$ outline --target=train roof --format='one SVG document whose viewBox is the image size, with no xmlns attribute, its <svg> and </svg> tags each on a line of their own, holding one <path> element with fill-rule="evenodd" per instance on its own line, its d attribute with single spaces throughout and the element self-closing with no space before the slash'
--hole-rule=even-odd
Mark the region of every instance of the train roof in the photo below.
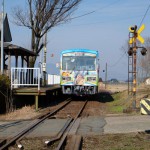
<svg viewBox="0 0 150 150">
<path fill-rule="evenodd" d="M 98 55 L 98 51 L 94 50 L 84 49 L 67 49 L 69 50 L 64 50 L 61 52 L 62 54 L 66 53 L 75 52 L 85 52 L 86 54 L 86 52 Z"/>
</svg>

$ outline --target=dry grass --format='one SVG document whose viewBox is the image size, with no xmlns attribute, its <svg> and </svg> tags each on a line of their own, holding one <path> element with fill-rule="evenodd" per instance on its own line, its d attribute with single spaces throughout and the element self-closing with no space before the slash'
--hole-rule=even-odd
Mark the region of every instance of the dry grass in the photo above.
<svg viewBox="0 0 150 150">
<path fill-rule="evenodd" d="M 4 115 L 0 115 L 0 120 L 15 120 L 26 119 L 30 119 L 38 115 L 38 112 L 35 112 L 35 109 L 33 107 L 29 106 L 26 106 L 22 108 L 14 111 L 14 112 L 9 113 Z"/>
</svg>

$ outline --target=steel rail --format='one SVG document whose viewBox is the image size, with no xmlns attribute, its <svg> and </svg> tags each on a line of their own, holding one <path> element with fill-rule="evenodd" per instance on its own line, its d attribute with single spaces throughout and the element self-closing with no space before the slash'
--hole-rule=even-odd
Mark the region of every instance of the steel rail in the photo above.
<svg viewBox="0 0 150 150">
<path fill-rule="evenodd" d="M 4 145 L 5 143 L 6 145 L 7 140 L 6 139 L 1 141 L 0 142 L 0 147 Z"/>
<path fill-rule="evenodd" d="M 13 122 L 0 125 L 0 130 L 4 128 L 7 128 L 11 126 L 15 126 L 16 124 L 20 124 L 22 122 L 20 121 L 17 121 Z"/>
<path fill-rule="evenodd" d="M 49 146 L 55 142 L 56 141 L 57 141 L 62 137 L 66 130 L 73 120 L 73 118 L 70 118 L 68 121 L 60 131 L 57 136 L 58 137 L 53 137 L 52 139 L 45 141 L 45 145 L 46 143 L 48 147 Z"/>
<path fill-rule="evenodd" d="M 81 150 L 81 145 L 82 147 L 81 143 L 82 145 L 82 140 L 83 140 L 81 135 L 73 135 L 71 140 L 69 144 L 70 144 L 67 148 L 67 149 L 72 150 Z"/>
<path fill-rule="evenodd" d="M 1 145 L 0 150 L 3 150 L 8 148 L 9 146 L 17 141 L 19 142 L 19 140 L 21 140 L 24 136 L 30 132 L 36 127 L 38 126 L 36 125 L 38 125 L 48 118 L 56 113 L 63 108 L 68 104 L 71 102 L 71 98 L 68 98 L 66 103 L 65 104 L 61 106 L 57 109 L 52 112 L 46 114 L 46 115 L 47 116 L 43 115 L 43 118 L 37 121 L 32 124 L 30 124 L 32 125 L 26 128 L 22 131 L 16 135 L 10 140 L 9 141 L 6 139 L 5 139 L 0 143 L 2 146 Z M 3 144 L 4 143 L 6 144 Z"/>
<path fill-rule="evenodd" d="M 76 121 L 79 116 L 80 116 L 86 105 L 88 101 L 86 100 L 84 104 L 76 116 L 71 124 L 66 131 L 59 144 L 55 150 L 59 150 L 63 149 L 64 144 L 66 141 L 67 136 L 70 130 Z"/>
</svg>

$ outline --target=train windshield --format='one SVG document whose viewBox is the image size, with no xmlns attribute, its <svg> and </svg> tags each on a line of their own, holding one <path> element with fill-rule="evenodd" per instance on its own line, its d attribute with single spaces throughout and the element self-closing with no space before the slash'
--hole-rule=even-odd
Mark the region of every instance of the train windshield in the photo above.
<svg viewBox="0 0 150 150">
<path fill-rule="evenodd" d="M 92 71 L 96 70 L 96 57 L 86 56 L 63 56 L 62 63 L 62 70 L 69 70 L 80 71 L 89 70 L 87 71 Z"/>
</svg>

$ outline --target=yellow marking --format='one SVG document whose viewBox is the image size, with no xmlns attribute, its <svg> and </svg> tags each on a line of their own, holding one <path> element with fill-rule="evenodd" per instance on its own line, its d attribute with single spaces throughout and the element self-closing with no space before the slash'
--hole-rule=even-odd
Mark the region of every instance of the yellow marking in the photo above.
<svg viewBox="0 0 150 150">
<path fill-rule="evenodd" d="M 142 26 L 138 29 L 137 34 L 137 38 L 143 45 L 144 41 L 144 38 L 140 36 L 140 33 L 145 29 L 145 25 L 143 23 Z"/>
<path fill-rule="evenodd" d="M 136 92 L 136 88 L 133 88 L 133 92 Z"/>
<path fill-rule="evenodd" d="M 141 114 L 147 114 L 147 113 L 142 107 L 141 110 Z"/>
<path fill-rule="evenodd" d="M 135 30 L 130 29 L 133 27 L 129 27 L 129 31 L 132 33 L 134 33 Z"/>
<path fill-rule="evenodd" d="M 146 103 L 145 99 L 144 101 L 143 99 L 141 103 L 150 111 L 150 105 Z"/>
<path fill-rule="evenodd" d="M 137 39 L 143 44 L 145 40 L 144 39 L 144 38 L 139 35 L 138 35 Z"/>
<path fill-rule="evenodd" d="M 137 33 L 139 34 L 145 29 L 145 25 L 143 23 L 139 29 L 138 29 Z"/>
<path fill-rule="evenodd" d="M 139 29 L 138 28 L 137 35 L 137 39 L 143 44 L 145 40 L 144 39 L 140 34 L 145 28 L 145 25 L 143 23 Z M 135 38 L 133 36 L 131 39 L 130 37 L 129 44 L 133 44 L 131 43 L 135 42 Z M 130 32 L 135 34 L 137 34 L 133 32 L 135 31 L 130 29 L 132 28 L 130 26 L 129 29 Z"/>
<path fill-rule="evenodd" d="M 133 38 L 130 38 L 129 43 L 130 44 L 132 44 L 135 40 L 134 36 Z"/>
</svg>

